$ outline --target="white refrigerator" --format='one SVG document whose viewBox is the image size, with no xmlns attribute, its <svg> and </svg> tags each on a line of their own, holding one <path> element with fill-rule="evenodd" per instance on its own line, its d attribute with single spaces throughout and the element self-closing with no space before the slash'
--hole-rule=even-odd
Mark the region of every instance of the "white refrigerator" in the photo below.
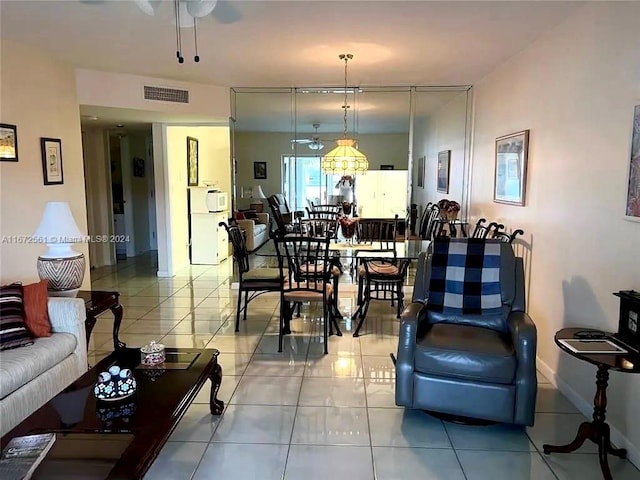
<svg viewBox="0 0 640 480">
<path fill-rule="evenodd" d="M 190 264 L 216 265 L 228 257 L 228 238 L 224 227 L 217 226 L 221 222 L 228 222 L 229 210 L 219 211 L 209 211 L 207 198 L 218 191 L 210 187 L 189 187 L 188 203 L 189 207 Z"/>
</svg>

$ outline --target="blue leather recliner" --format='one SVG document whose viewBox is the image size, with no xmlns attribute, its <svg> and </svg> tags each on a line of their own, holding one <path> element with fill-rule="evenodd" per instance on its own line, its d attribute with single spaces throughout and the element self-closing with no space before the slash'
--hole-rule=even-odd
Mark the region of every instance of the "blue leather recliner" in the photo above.
<svg viewBox="0 0 640 480">
<path fill-rule="evenodd" d="M 457 416 L 521 425 L 533 425 L 537 389 L 536 366 L 537 329 L 525 309 L 524 271 L 522 259 L 515 257 L 511 245 L 494 240 L 472 239 L 436 239 L 426 254 L 422 254 L 419 260 L 412 304 L 402 314 L 396 365 L 396 405 Z M 485 248 L 485 244 L 494 252 L 494 284 L 481 286 L 466 286 L 451 287 L 455 282 L 441 278 L 456 269 L 447 270 L 442 261 L 456 264 L 458 275 L 468 278 L 464 261 L 454 255 L 433 257 L 434 252 L 450 247 L 458 252 L 467 249 Z M 464 292 L 480 293 L 494 288 L 493 308 L 477 313 L 484 300 L 479 303 L 468 302 Z M 462 289 L 452 296 L 460 309 L 443 307 L 441 289 Z M 431 278 L 434 271 L 438 278 Z M 475 272 L 483 277 L 487 274 Z"/>
</svg>

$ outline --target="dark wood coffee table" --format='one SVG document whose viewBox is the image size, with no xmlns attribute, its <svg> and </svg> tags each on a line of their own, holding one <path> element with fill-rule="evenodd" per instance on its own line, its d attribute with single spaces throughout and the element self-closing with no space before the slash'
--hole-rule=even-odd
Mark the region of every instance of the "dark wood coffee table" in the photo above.
<svg viewBox="0 0 640 480">
<path fill-rule="evenodd" d="M 141 479 L 208 378 L 211 382 L 210 409 L 212 415 L 221 415 L 224 403 L 216 398 L 222 379 L 222 370 L 217 361 L 219 351 L 214 349 L 185 349 L 167 348 L 166 368 L 140 369 L 140 349 L 123 348 L 117 350 L 101 361 L 63 391 L 23 421 L 0 440 L 3 448 L 11 438 L 32 433 L 55 432 L 57 437 L 55 444 L 35 473 L 34 478 L 71 478 L 75 474 L 85 478 L 108 479 Z M 137 391 L 133 396 L 119 402 L 98 402 L 92 391 L 100 373 L 115 364 L 123 368 L 131 368 L 137 383 Z"/>
</svg>

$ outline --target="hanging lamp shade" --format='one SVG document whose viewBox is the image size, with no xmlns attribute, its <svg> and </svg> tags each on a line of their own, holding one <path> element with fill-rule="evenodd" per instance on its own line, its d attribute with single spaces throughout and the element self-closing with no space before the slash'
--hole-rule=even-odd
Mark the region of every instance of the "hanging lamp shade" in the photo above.
<svg viewBox="0 0 640 480">
<path fill-rule="evenodd" d="M 355 140 L 347 137 L 347 109 L 349 108 L 347 95 L 348 91 L 347 72 L 347 67 L 348 61 L 352 59 L 353 55 L 348 53 L 339 55 L 339 58 L 345 62 L 344 76 L 345 84 L 345 95 L 343 107 L 344 112 L 343 116 L 344 130 L 342 139 L 337 140 L 337 146 L 335 147 L 321 158 L 321 165 L 322 171 L 326 174 L 352 175 L 365 173 L 368 169 L 368 161 L 366 156 L 355 147 Z"/>
<path fill-rule="evenodd" d="M 337 146 L 321 158 L 321 166 L 324 173 L 329 174 L 351 175 L 356 174 L 362 174 L 368 170 L 368 162 L 367 157 L 354 146 L 355 140 L 347 138 L 337 140 Z"/>
</svg>

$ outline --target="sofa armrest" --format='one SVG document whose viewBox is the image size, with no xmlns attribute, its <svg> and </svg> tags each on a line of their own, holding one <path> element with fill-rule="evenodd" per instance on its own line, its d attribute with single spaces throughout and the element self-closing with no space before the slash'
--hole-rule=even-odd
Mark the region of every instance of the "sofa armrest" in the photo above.
<svg viewBox="0 0 640 480">
<path fill-rule="evenodd" d="M 257 213 L 257 223 L 263 224 L 268 226 L 270 222 L 270 217 L 269 213 L 265 212 L 261 212 L 263 213 Z"/>
<path fill-rule="evenodd" d="M 401 406 L 413 407 L 413 388 L 414 354 L 420 313 L 425 305 L 421 303 L 412 303 L 406 307 L 401 317 L 401 323 L 400 327 L 396 366 L 396 404 Z"/>
<path fill-rule="evenodd" d="M 248 238 L 250 235 L 252 238 L 255 223 L 255 219 L 242 219 L 240 220 L 236 220 L 237 223 L 240 229 L 245 231 Z"/>
<path fill-rule="evenodd" d="M 521 425 L 533 425 L 534 419 L 537 388 L 536 352 L 537 346 L 537 329 L 529 315 L 524 312 L 512 312 L 507 319 L 517 359 L 516 384 L 516 404 L 514 414 L 514 423 Z"/>
<path fill-rule="evenodd" d="M 78 298 L 54 297 L 48 298 L 48 311 L 53 333 L 70 333 L 76 336 L 77 342 L 76 348 L 74 352 L 78 359 L 78 364 L 79 372 L 84 373 L 87 369 L 87 349 L 85 324 L 86 318 L 86 311 L 84 301 Z"/>
</svg>

